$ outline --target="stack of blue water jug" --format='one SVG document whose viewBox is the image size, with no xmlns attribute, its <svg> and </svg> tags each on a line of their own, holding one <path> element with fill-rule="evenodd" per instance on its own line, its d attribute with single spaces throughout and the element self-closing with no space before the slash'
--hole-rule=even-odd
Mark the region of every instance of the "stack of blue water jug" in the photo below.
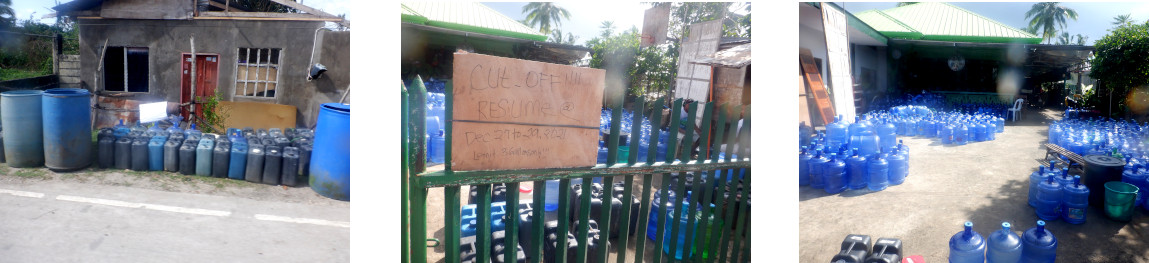
<svg viewBox="0 0 1149 263">
<path fill-rule="evenodd" d="M 1149 154 L 1149 146 L 1145 143 L 1149 138 L 1149 123 L 1139 123 L 1127 120 L 1115 120 L 1107 118 L 1077 118 L 1067 115 L 1066 119 L 1053 122 L 1049 127 L 1048 142 L 1054 144 L 1080 155 L 1103 155 L 1125 159 L 1126 163 L 1121 181 L 1137 186 L 1140 190 L 1134 205 L 1149 209 L 1149 202 L 1146 202 L 1146 196 L 1149 196 Z"/>
<path fill-rule="evenodd" d="M 893 135 L 893 123 L 874 123 L 860 117 L 852 124 L 848 124 L 838 117 L 835 122 L 828 125 L 825 133 L 820 133 L 812 139 L 810 145 L 801 146 L 799 154 L 799 186 L 809 185 L 815 188 L 824 189 L 827 193 L 836 194 L 849 189 L 853 190 L 868 189 L 872 191 L 882 191 L 890 185 L 898 185 L 904 182 L 908 174 L 908 165 L 909 149 Z"/>
<path fill-rule="evenodd" d="M 975 262 L 980 263 L 987 262 L 1054 262 L 1056 258 L 1057 240 L 1049 230 L 1045 229 L 1045 222 L 1038 219 L 1036 227 L 1026 230 L 1020 237 L 1011 230 L 1011 224 L 1003 221 L 1001 230 L 995 231 L 987 239 L 972 229 L 973 222 L 965 222 L 963 231 L 958 232 L 952 236 L 949 242 L 949 263 L 960 263 Z"/>
<path fill-rule="evenodd" d="M 426 106 L 425 129 L 426 133 L 425 135 L 427 147 L 427 162 L 432 163 L 443 163 L 445 151 L 445 131 L 446 127 L 444 121 L 446 120 L 445 115 L 445 95 L 441 93 L 428 92 L 426 100 Z"/>
<path fill-rule="evenodd" d="M 1028 204 L 1035 208 L 1038 217 L 1044 220 L 1052 220 L 1063 219 L 1070 224 L 1080 224 L 1086 221 L 1086 213 L 1088 206 L 1089 189 L 1081 183 L 1080 175 L 1070 175 L 1067 168 L 1057 169 L 1055 161 L 1050 161 L 1049 166 L 1042 166 L 1036 171 L 1030 175 L 1030 184 L 1028 196 Z"/>
<path fill-rule="evenodd" d="M 991 141 L 996 139 L 996 133 L 1004 132 L 1004 118 L 981 110 L 971 114 L 967 114 L 959 111 L 941 111 L 918 105 L 905 105 L 892 107 L 887 111 L 873 111 L 864 115 L 877 122 L 894 124 L 894 133 L 901 136 L 919 136 L 929 138 L 938 138 L 942 144 L 951 144 L 962 145 L 972 142 Z"/>
</svg>

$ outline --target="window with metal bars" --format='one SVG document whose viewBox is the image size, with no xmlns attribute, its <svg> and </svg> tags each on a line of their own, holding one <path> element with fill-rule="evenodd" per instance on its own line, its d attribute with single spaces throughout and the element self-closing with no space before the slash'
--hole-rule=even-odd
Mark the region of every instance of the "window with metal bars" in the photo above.
<svg viewBox="0 0 1149 263">
<path fill-rule="evenodd" d="M 133 92 L 148 92 L 149 56 L 147 47 L 107 47 L 105 52 L 103 66 L 104 91 Z"/>
<path fill-rule="evenodd" d="M 280 66 L 279 64 L 282 52 L 280 48 L 239 48 L 237 53 L 235 83 L 235 96 L 262 97 L 275 98 Z"/>
</svg>

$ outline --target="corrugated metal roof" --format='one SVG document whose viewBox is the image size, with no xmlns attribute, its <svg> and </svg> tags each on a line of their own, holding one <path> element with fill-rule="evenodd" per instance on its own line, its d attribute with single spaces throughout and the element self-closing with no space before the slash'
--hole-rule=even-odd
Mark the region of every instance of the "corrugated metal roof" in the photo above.
<svg viewBox="0 0 1149 263">
<path fill-rule="evenodd" d="M 427 25 L 471 32 L 504 36 L 539 41 L 544 41 L 548 38 L 535 30 L 512 19 L 480 3 L 470 2 L 403 2 L 404 15 L 409 11 L 428 19 Z"/>
<path fill-rule="evenodd" d="M 860 13 L 856 15 L 865 22 L 884 34 L 897 38 L 914 39 L 910 36 L 905 36 L 907 29 L 920 32 L 922 36 L 916 39 L 927 40 L 971 42 L 1002 43 L 1020 42 L 1032 44 L 1040 43 L 1041 37 L 1028 33 L 947 3 L 928 2 L 914 4 L 878 11 L 869 11 Z"/>
</svg>

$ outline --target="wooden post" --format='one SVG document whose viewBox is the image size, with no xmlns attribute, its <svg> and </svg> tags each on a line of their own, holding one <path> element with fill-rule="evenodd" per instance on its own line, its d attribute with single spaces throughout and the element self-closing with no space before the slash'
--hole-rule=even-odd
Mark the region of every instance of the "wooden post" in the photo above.
<svg viewBox="0 0 1149 263">
<path fill-rule="evenodd" d="M 192 34 L 190 38 L 191 52 L 191 65 L 190 69 L 191 90 L 189 106 L 189 115 L 188 117 L 189 123 L 194 123 L 195 116 L 196 95 L 196 52 L 194 42 L 194 34 Z"/>
</svg>

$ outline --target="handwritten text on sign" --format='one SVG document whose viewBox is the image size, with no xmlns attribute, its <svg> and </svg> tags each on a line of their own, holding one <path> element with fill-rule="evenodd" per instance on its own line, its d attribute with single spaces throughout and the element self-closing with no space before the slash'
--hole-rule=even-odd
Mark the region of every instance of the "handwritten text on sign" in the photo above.
<svg viewBox="0 0 1149 263">
<path fill-rule="evenodd" d="M 527 169 L 591 166 L 595 164 L 597 153 L 598 128 L 605 74 L 603 70 L 568 66 L 475 54 L 454 54 L 453 108 L 452 149 L 452 170 Z"/>
</svg>

